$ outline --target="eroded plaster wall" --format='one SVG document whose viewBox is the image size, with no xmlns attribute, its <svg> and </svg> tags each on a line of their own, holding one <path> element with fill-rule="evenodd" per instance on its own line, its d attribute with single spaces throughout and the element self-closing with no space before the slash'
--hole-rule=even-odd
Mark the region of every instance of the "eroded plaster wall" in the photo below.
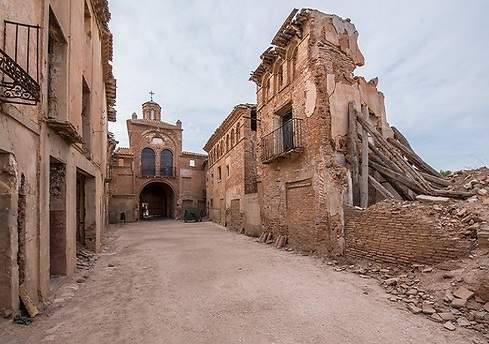
<svg viewBox="0 0 489 344">
<path fill-rule="evenodd" d="M 65 165 L 66 195 L 63 214 L 57 212 L 56 216 L 66 224 L 66 230 L 63 236 L 63 274 L 71 275 L 76 270 L 76 171 L 82 171 L 93 178 L 93 244 L 90 248 L 97 251 L 100 246 L 100 238 L 105 221 L 105 180 L 107 148 L 107 108 L 105 79 L 108 74 L 105 68 L 109 54 L 103 55 L 102 36 L 106 35 L 105 23 L 100 22 L 101 18 L 95 14 L 94 8 L 99 9 L 105 5 L 97 0 L 86 1 L 80 0 L 64 1 L 54 0 L 41 2 L 32 0 L 21 1 L 7 0 L 0 3 L 0 20 L 6 19 L 20 23 L 41 26 L 38 50 L 31 44 L 30 56 L 32 60 L 39 55 L 39 84 L 41 88 L 41 99 L 36 106 L 0 104 L 0 150 L 12 154 L 17 161 L 18 173 L 26 180 L 22 198 L 25 219 L 22 223 L 25 239 L 24 256 L 24 274 L 23 283 L 35 303 L 45 301 L 48 295 L 51 272 L 50 255 L 50 216 L 50 204 L 55 204 L 50 198 L 50 164 L 53 159 Z M 66 104 L 61 117 L 51 116 L 48 102 L 53 70 L 49 68 L 48 46 L 51 32 L 50 23 L 56 23 L 65 41 L 67 52 L 62 61 L 67 67 L 56 96 L 59 105 Z M 84 136 L 81 118 L 82 108 L 82 78 L 87 80 L 90 91 L 89 128 L 88 135 L 92 150 L 87 151 L 85 143 L 72 143 L 67 137 Z M 27 45 L 20 39 L 19 44 L 19 62 L 27 56 Z M 44 120 L 49 117 L 64 122 L 61 127 L 54 128 Z M 7 33 L 7 48 L 12 44 L 12 37 Z M 18 298 L 17 291 L 12 289 L 12 299 Z M 16 250 L 16 242 L 12 241 L 10 250 Z M 66 133 L 66 128 L 71 125 L 74 131 Z M 3 25 L 0 37 L 3 41 Z"/>
<path fill-rule="evenodd" d="M 259 123 L 257 153 L 260 189 L 261 216 L 263 220 L 263 230 L 279 235 L 288 235 L 290 244 L 301 249 L 336 254 L 344 252 L 344 224 L 343 207 L 348 198 L 348 167 L 345 159 L 348 124 L 348 102 L 355 101 L 358 107 L 366 104 L 372 112 L 371 120 L 387 134 L 383 96 L 376 88 L 377 80 L 367 82 L 362 78 L 352 76 L 355 66 L 363 65 L 364 60 L 357 43 L 358 33 L 351 22 L 334 15 L 329 15 L 313 10 L 302 10 L 283 26 L 274 39 L 275 46 L 262 54 L 262 63 L 252 75 L 252 80 L 257 83 L 257 99 Z M 288 108 L 292 108 L 292 116 L 298 125 L 293 129 L 302 137 L 302 142 L 290 152 L 265 160 L 259 157 L 267 150 L 267 137 L 279 131 L 283 114 L 289 113 Z"/>
</svg>

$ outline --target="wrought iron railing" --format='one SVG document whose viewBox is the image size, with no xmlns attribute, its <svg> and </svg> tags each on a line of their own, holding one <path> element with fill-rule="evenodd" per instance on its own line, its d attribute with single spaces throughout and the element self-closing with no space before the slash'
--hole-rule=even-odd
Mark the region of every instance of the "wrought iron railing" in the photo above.
<svg viewBox="0 0 489 344">
<path fill-rule="evenodd" d="M 2 50 L 0 47 L 0 70 L 2 73 L 2 77 L 0 81 L 0 99 L 5 102 L 20 104 L 35 105 L 40 101 L 39 70 L 40 66 L 39 55 L 40 27 L 32 25 L 18 23 L 9 21 L 5 21 L 4 30 L 4 45 Z M 9 32 L 15 37 L 10 40 Z"/>
<path fill-rule="evenodd" d="M 270 162 L 276 158 L 293 151 L 297 151 L 303 148 L 303 142 L 302 119 L 297 118 L 293 118 L 282 124 L 283 125 L 261 138 L 261 159 L 262 163 L 266 163 Z"/>
</svg>

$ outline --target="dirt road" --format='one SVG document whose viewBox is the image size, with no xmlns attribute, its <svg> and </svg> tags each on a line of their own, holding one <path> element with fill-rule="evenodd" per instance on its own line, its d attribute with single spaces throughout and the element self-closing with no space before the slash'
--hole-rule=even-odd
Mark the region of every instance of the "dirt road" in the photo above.
<svg viewBox="0 0 489 344">
<path fill-rule="evenodd" d="M 39 317 L 32 325 L 25 327 L 4 322 L 0 324 L 0 340 L 2 344 L 15 343 L 106 344 L 111 343 L 185 344 L 198 343 L 301 344 L 312 343 L 345 344 L 380 343 L 467 344 L 478 338 L 475 333 L 461 329 L 451 332 L 423 317 L 412 315 L 399 304 L 398 308 L 387 300 L 386 295 L 375 281 L 361 278 L 356 275 L 336 272 L 318 259 L 281 251 L 266 245 L 255 243 L 253 239 L 224 230 L 210 223 L 186 224 L 170 221 L 130 224 L 117 230 L 119 237 L 102 257 L 86 282 L 82 284 L 72 283 L 60 289 L 55 303 L 47 313 Z"/>
</svg>

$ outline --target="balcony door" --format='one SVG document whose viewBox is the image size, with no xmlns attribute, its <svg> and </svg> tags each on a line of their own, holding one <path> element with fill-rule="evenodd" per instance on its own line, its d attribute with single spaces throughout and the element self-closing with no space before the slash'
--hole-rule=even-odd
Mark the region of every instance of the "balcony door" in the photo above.
<svg viewBox="0 0 489 344">
<path fill-rule="evenodd" d="M 286 152 L 294 148 L 294 142 L 293 137 L 294 139 L 293 128 L 292 113 L 291 111 L 282 116 L 282 138 L 283 152 Z"/>
</svg>

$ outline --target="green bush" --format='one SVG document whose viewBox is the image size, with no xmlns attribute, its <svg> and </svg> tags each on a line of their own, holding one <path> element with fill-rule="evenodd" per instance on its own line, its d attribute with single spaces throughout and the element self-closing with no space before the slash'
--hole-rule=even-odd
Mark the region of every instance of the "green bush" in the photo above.
<svg viewBox="0 0 489 344">
<path fill-rule="evenodd" d="M 448 170 L 440 170 L 440 174 L 445 177 L 447 177 L 452 174 L 452 171 Z"/>
</svg>

